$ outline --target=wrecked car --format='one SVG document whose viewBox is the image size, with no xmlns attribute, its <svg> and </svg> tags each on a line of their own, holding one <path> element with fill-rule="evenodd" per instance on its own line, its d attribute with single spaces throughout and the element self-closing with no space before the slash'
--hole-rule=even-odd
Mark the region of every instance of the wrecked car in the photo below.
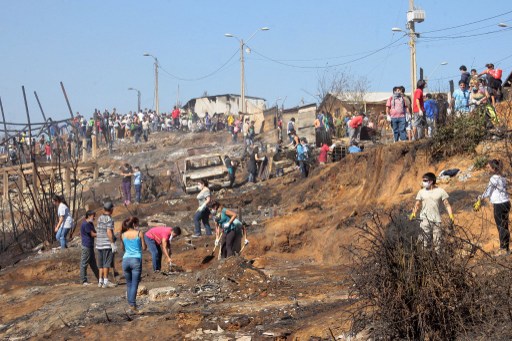
<svg viewBox="0 0 512 341">
<path fill-rule="evenodd" d="M 229 187 L 230 182 L 227 169 L 220 154 L 211 154 L 209 155 L 197 155 L 186 158 L 184 162 L 184 167 L 182 171 L 182 180 L 185 192 L 190 193 L 199 192 L 198 183 L 199 179 L 205 179 L 208 181 L 210 189 L 216 189 L 225 187 Z"/>
</svg>

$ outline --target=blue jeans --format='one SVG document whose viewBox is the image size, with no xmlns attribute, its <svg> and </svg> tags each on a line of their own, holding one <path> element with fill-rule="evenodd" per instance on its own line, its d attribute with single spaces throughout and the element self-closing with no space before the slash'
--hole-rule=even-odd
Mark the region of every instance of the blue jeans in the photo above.
<svg viewBox="0 0 512 341">
<path fill-rule="evenodd" d="M 141 199 L 141 189 L 142 185 L 140 184 L 136 184 L 134 185 L 135 189 L 136 201 L 138 203 L 140 203 Z"/>
<path fill-rule="evenodd" d="M 391 124 L 394 136 L 394 140 L 395 142 L 399 140 L 404 141 L 408 140 L 407 139 L 406 132 L 406 120 L 405 116 L 400 118 L 392 118 L 391 120 Z"/>
<path fill-rule="evenodd" d="M 126 281 L 127 293 L 127 300 L 129 305 L 136 308 L 136 298 L 138 286 L 140 282 L 141 278 L 142 266 L 142 262 L 141 258 L 135 258 L 132 257 L 128 258 L 123 258 L 122 265 L 123 270 Z"/>
<path fill-rule="evenodd" d="M 144 239 L 150 252 L 152 256 L 152 261 L 153 271 L 161 270 L 161 265 L 162 251 L 161 246 L 156 243 L 153 239 L 149 238 L 145 235 L 144 234 Z"/>
<path fill-rule="evenodd" d="M 70 228 L 64 228 L 61 226 L 58 230 L 56 234 L 56 240 L 60 242 L 61 248 L 62 249 L 63 249 L 67 248 L 66 239 L 66 237 L 70 230 Z"/>
<path fill-rule="evenodd" d="M 209 216 L 210 212 L 208 208 L 206 208 L 203 210 L 195 213 L 193 218 L 195 227 L 195 231 L 194 231 L 196 235 L 200 235 L 201 233 L 201 221 L 203 224 L 205 229 L 206 235 L 212 235 L 212 231 L 210 226 L 209 223 Z"/>
</svg>

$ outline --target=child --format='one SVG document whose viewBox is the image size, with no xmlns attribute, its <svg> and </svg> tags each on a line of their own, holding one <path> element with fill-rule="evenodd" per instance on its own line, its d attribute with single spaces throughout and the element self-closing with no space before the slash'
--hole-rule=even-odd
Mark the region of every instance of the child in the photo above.
<svg viewBox="0 0 512 341">
<path fill-rule="evenodd" d="M 84 221 L 82 223 L 81 228 L 82 250 L 81 254 L 80 271 L 80 279 L 83 285 L 85 286 L 90 284 L 87 279 L 87 267 L 90 266 L 95 276 L 99 281 L 99 271 L 97 266 L 96 261 L 94 250 L 94 239 L 97 235 L 94 227 L 95 211 L 87 211 L 85 217 Z"/>
<path fill-rule="evenodd" d="M 140 173 L 140 169 L 137 165 L 137 167 L 134 167 L 134 174 L 133 172 L 134 180 L 134 184 L 136 196 L 136 202 L 140 204 L 141 198 L 142 176 L 141 171 Z"/>
<path fill-rule="evenodd" d="M 50 142 L 46 142 L 45 149 L 46 160 L 47 162 L 51 162 L 52 160 L 52 156 L 51 147 L 49 143 Z"/>
</svg>

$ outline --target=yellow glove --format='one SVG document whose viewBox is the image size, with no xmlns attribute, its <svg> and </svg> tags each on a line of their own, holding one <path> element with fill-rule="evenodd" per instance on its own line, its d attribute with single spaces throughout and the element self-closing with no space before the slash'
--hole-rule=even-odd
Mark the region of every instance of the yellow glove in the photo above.
<svg viewBox="0 0 512 341">
<path fill-rule="evenodd" d="M 473 206 L 473 209 L 475 212 L 479 211 L 479 210 L 481 206 L 481 201 L 482 200 L 478 199 Z"/>
<path fill-rule="evenodd" d="M 454 215 L 452 214 L 450 214 L 449 217 L 452 223 L 454 223 Z"/>
<path fill-rule="evenodd" d="M 409 220 L 411 221 L 415 219 L 416 217 L 416 215 L 413 211 L 409 216 Z"/>
</svg>

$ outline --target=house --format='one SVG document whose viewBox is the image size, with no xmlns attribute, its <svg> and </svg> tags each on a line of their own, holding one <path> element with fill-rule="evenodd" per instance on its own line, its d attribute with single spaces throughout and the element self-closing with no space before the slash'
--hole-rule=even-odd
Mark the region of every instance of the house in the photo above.
<svg viewBox="0 0 512 341">
<path fill-rule="evenodd" d="M 286 135 L 287 123 L 292 119 L 290 118 L 295 118 L 295 126 L 297 133 L 299 137 L 306 137 L 308 141 L 312 141 L 315 137 L 314 124 L 316 118 L 317 108 L 316 102 L 311 104 L 309 104 L 292 108 L 285 109 L 280 112 L 283 122 L 283 135 Z"/>
<path fill-rule="evenodd" d="M 349 93 L 343 94 L 328 93 L 323 99 L 319 107 L 319 110 L 329 112 L 335 116 L 343 116 L 348 112 L 359 112 L 361 111 L 375 113 L 385 112 L 386 101 L 392 94 L 389 92 L 370 92 L 357 96 Z"/>
<path fill-rule="evenodd" d="M 181 108 L 188 112 L 196 112 L 202 119 L 207 111 L 211 116 L 215 113 L 227 113 L 238 114 L 241 110 L 241 96 L 234 94 L 225 94 L 221 95 L 205 96 L 191 99 Z M 245 96 L 246 108 L 247 114 L 252 115 L 257 114 L 261 114 L 266 107 L 265 100 L 264 98 Z"/>
</svg>

